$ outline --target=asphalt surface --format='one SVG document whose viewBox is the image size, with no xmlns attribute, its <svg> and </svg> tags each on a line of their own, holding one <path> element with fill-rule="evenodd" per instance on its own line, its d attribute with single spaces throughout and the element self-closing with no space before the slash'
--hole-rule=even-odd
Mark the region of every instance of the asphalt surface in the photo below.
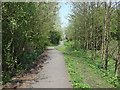
<svg viewBox="0 0 120 90">
<path fill-rule="evenodd" d="M 40 76 L 35 83 L 31 85 L 31 88 L 71 88 L 72 86 L 71 82 L 69 82 L 69 77 L 68 73 L 66 69 L 64 58 L 61 52 L 57 50 L 53 47 L 49 47 L 47 52 L 48 54 L 48 58 L 49 56 L 48 60 L 44 63 L 44 65 L 43 69 L 39 72 L 39 76 Z"/>
</svg>

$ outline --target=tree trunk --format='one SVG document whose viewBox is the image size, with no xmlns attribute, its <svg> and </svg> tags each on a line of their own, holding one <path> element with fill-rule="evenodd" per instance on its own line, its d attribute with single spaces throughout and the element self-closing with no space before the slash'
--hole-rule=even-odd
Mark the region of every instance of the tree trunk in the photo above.
<svg viewBox="0 0 120 90">
<path fill-rule="evenodd" d="M 120 16 L 120 11 L 118 10 L 117 10 L 117 14 L 118 18 L 117 23 L 118 23 L 117 28 L 117 38 L 118 44 L 117 53 L 115 67 L 115 75 L 119 76 L 120 78 L 120 35 L 119 37 L 120 33 L 120 29 L 119 31 L 120 25 L 120 18 L 119 20 Z M 116 10 L 118 6 L 119 7 L 120 4 L 118 2 L 118 5 L 116 6 Z"/>
<path fill-rule="evenodd" d="M 103 37 L 102 40 L 103 38 L 102 43 L 102 62 L 103 68 L 107 70 L 108 64 L 108 51 L 109 37 L 110 23 L 110 14 L 109 10 L 110 12 L 111 2 L 109 7 L 108 8 L 106 1 L 105 3 L 105 12 L 104 25 L 104 29 L 102 35 L 103 33 Z"/>
<path fill-rule="evenodd" d="M 117 77 L 120 73 L 119 69 L 120 71 L 120 42 L 119 40 L 118 45 L 117 54 L 115 66 L 115 75 L 117 75 Z"/>
</svg>

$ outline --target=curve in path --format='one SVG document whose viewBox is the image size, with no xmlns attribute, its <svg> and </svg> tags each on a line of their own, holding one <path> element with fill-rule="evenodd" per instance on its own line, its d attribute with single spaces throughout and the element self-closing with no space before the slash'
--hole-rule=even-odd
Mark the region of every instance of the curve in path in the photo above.
<svg viewBox="0 0 120 90">
<path fill-rule="evenodd" d="M 61 52 L 57 50 L 53 47 L 49 47 L 47 52 L 49 57 L 49 59 L 44 63 L 44 67 L 43 68 L 39 73 L 40 76 L 38 80 L 34 84 L 33 83 L 31 87 L 34 88 L 70 88 L 72 87 L 70 81 L 69 83 L 69 78 L 66 68 L 64 60 L 64 58 Z"/>
</svg>

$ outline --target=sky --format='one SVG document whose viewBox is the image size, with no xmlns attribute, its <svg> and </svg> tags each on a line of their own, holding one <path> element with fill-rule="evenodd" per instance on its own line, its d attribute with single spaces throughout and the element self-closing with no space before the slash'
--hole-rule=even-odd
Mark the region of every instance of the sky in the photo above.
<svg viewBox="0 0 120 90">
<path fill-rule="evenodd" d="M 67 2 L 60 2 L 59 5 L 61 7 L 59 11 L 59 14 L 60 18 L 62 25 L 61 23 L 62 28 L 66 27 L 69 23 L 68 20 L 68 16 L 71 12 L 72 6 L 70 2 L 65 3 Z M 112 0 L 115 1 L 120 1 L 120 0 Z M 108 0 L 108 1 L 109 1 L 110 0 Z"/>
<path fill-rule="evenodd" d="M 62 27 L 66 27 L 68 24 L 68 16 L 71 12 L 71 8 L 72 10 L 71 5 L 70 3 L 61 2 L 60 4 L 59 2 L 60 7 L 61 7 L 59 11 L 59 13 L 60 19 L 62 24 L 61 25 Z"/>
</svg>

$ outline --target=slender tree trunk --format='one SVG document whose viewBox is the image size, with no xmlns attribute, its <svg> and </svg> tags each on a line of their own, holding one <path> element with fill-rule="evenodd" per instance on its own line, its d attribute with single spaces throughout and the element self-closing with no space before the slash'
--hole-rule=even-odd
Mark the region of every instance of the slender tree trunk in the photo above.
<svg viewBox="0 0 120 90">
<path fill-rule="evenodd" d="M 103 34 L 102 37 L 102 63 L 104 69 L 105 67 L 105 43 L 106 31 L 106 15 L 107 17 L 106 12 L 106 1 L 105 3 L 105 10 L 104 23 L 104 28 L 102 34 Z"/>
<path fill-rule="evenodd" d="M 111 2 L 109 8 L 106 2 L 105 3 L 105 12 L 104 25 L 103 36 L 102 40 L 103 38 L 102 43 L 102 60 L 103 68 L 107 70 L 108 66 L 108 51 L 109 37 L 110 23 L 110 14 L 109 10 L 110 12 Z"/>
<path fill-rule="evenodd" d="M 119 76 L 120 78 L 120 35 L 119 37 L 120 33 L 120 29 L 119 31 L 120 25 L 120 18 L 119 20 L 120 16 L 120 10 L 117 10 L 117 13 L 118 18 L 117 23 L 118 23 L 117 28 L 117 38 L 118 44 L 117 53 L 115 67 L 115 75 Z M 117 8 L 115 9 L 119 9 L 117 7 L 119 7 L 120 6 L 119 2 L 116 7 Z"/>
<path fill-rule="evenodd" d="M 93 31 L 92 36 L 92 41 L 93 39 L 92 43 L 93 41 L 92 46 L 93 44 L 92 48 L 93 52 L 92 55 L 93 53 L 92 58 L 94 61 L 96 58 L 96 49 L 95 51 L 96 43 L 96 39 L 95 35 L 96 35 L 95 31 L 95 27 L 94 23 L 95 25 L 94 20 L 94 10 L 95 12 L 94 8 L 95 4 L 96 3 L 92 2 L 92 13 L 91 20 L 92 24 L 91 22 L 92 29 L 92 33 Z"/>
<path fill-rule="evenodd" d="M 120 68 L 120 42 L 119 40 L 118 45 L 117 54 L 115 66 L 115 75 L 119 75 L 120 71 L 119 72 Z"/>
</svg>

